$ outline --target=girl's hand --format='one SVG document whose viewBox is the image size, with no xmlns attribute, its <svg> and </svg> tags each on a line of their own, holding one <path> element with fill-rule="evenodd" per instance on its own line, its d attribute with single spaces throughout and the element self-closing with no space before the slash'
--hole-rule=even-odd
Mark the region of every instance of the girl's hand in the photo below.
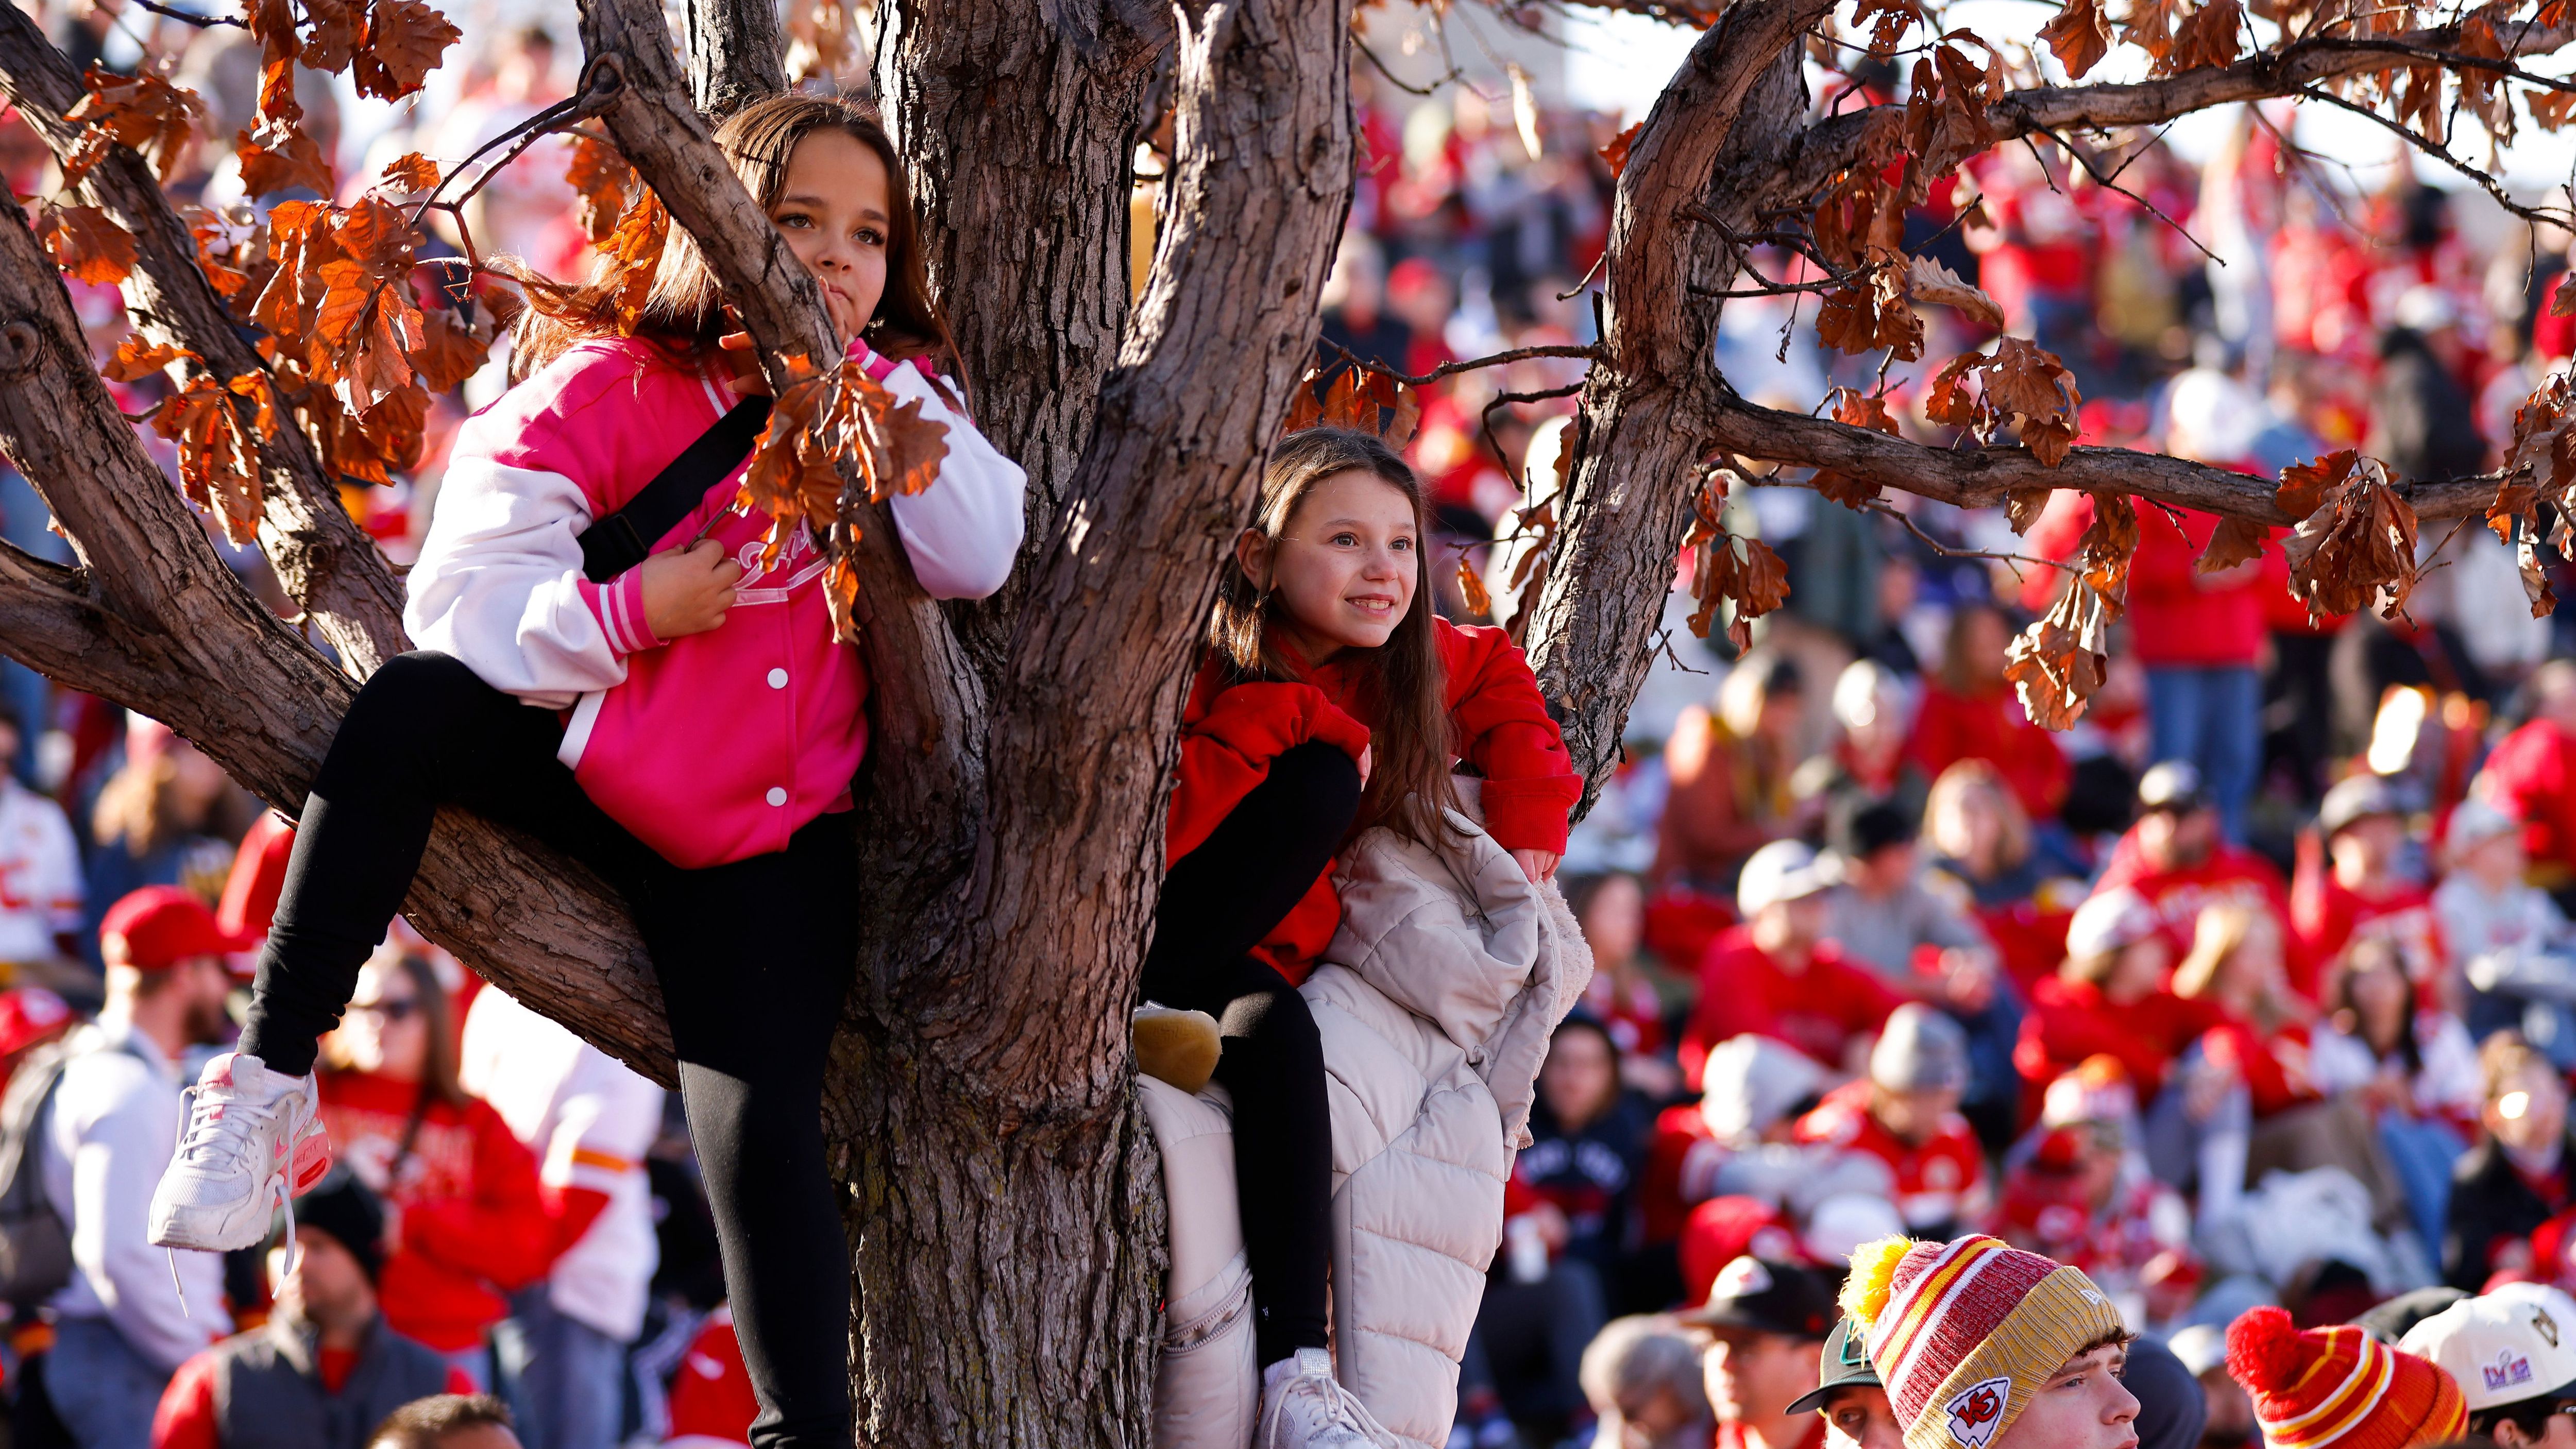
<svg viewBox="0 0 2576 1449">
<path fill-rule="evenodd" d="M 1524 871 L 1526 877 L 1534 884 L 1553 879 L 1562 858 L 1562 854 L 1533 849 L 1515 849 L 1510 853 Z"/>
<path fill-rule="evenodd" d="M 1355 762 L 1362 785 L 1365 786 L 1369 778 L 1372 767 L 1372 747 L 1364 745 L 1362 752 Z"/>
<path fill-rule="evenodd" d="M 771 391 L 761 369 L 756 345 L 747 330 L 743 330 L 733 306 L 727 303 L 724 310 L 727 320 L 737 328 L 719 337 L 719 347 L 732 372 L 731 389 L 737 396 L 767 396 Z"/>
<path fill-rule="evenodd" d="M 666 641 L 716 629 L 735 600 L 736 585 L 744 572 L 719 542 L 705 538 L 683 549 L 654 554 L 643 562 L 640 582 L 647 627 L 655 637 Z"/>
</svg>

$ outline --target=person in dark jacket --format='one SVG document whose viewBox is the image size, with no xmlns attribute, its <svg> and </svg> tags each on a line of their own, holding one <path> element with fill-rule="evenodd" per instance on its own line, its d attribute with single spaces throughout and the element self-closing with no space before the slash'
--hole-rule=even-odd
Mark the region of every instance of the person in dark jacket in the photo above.
<svg viewBox="0 0 2576 1449">
<path fill-rule="evenodd" d="M 2450 1212 L 2443 1245 L 2444 1281 L 2474 1294 L 2498 1271 L 2519 1271 L 2529 1266 L 2531 1233 L 2570 1204 L 2570 1167 L 2576 1167 L 2566 1125 L 2567 1098 L 2564 1086 L 2546 1059 L 2514 1030 L 2490 1035 L 2479 1051 L 2485 1086 L 2482 1141 L 2455 1164 Z"/>
<path fill-rule="evenodd" d="M 378 1311 L 376 1285 L 384 1260 L 385 1215 L 378 1199 L 342 1167 L 334 1170 L 315 1191 L 295 1202 L 294 1253 L 281 1241 L 269 1253 L 276 1288 L 276 1310 L 264 1326 L 223 1340 L 180 1365 L 160 1403 L 153 1428 L 152 1449 L 365 1449 L 374 1428 L 403 1406 L 424 1397 L 467 1390 L 472 1386 L 435 1351 L 394 1333 Z"/>
</svg>

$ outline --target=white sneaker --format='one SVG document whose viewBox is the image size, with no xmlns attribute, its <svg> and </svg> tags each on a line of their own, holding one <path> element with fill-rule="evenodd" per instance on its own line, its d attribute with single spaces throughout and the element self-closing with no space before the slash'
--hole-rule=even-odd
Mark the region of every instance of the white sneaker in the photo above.
<svg viewBox="0 0 2576 1449">
<path fill-rule="evenodd" d="M 1333 1377 L 1330 1355 L 1326 1350 L 1309 1348 L 1270 1366 L 1264 1373 L 1263 1409 L 1252 1449 L 1342 1449 L 1346 1446 L 1364 1446 L 1368 1449 L 1401 1449 L 1400 1441 L 1375 1421 L 1363 1404 Z"/>
<path fill-rule="evenodd" d="M 331 1162 L 331 1147 L 317 1115 L 317 1083 L 312 1075 L 292 1077 L 269 1070 L 258 1057 L 236 1052 L 214 1057 L 188 1092 L 191 1101 L 174 1157 L 152 1197 L 149 1241 L 163 1247 L 227 1252 L 256 1246 L 268 1235 L 273 1213 L 322 1179 Z"/>
</svg>

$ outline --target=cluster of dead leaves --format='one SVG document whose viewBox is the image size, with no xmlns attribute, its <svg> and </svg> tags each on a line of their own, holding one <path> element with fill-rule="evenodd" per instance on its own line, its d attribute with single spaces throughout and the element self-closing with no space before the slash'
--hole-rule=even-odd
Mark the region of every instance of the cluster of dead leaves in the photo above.
<svg viewBox="0 0 2576 1449">
<path fill-rule="evenodd" d="M 2108 674 L 2108 627 L 2119 611 L 2117 602 L 2087 579 L 2079 578 L 2066 587 L 2046 614 L 2010 643 L 2004 677 L 2011 681 L 2029 719 L 2045 728 L 2062 732 L 2078 721 Z"/>
<path fill-rule="evenodd" d="M 603 260 L 599 280 L 607 287 L 616 324 L 622 335 L 632 335 L 639 325 L 670 234 L 670 218 L 664 206 L 633 167 L 612 145 L 589 134 L 580 134 L 574 141 L 565 179 L 577 195 L 576 219 Z M 529 302 L 541 312 L 553 311 L 568 300 L 543 287 L 530 287 Z"/>
<path fill-rule="evenodd" d="M 2187 15 L 2176 13 L 2176 0 L 2131 0 L 2119 37 L 2147 52 L 2152 74 L 2161 76 L 2234 63 L 2242 52 L 2244 12 L 2241 0 L 2205 0 Z M 2105 57 L 2113 38 L 2113 27 L 2101 0 L 2067 0 L 2055 17 L 2038 31 L 2070 79 L 2081 79 Z"/>
<path fill-rule="evenodd" d="M 2515 415 L 2511 445 L 2497 495 L 2489 507 L 2486 521 L 2500 541 L 2513 544 L 2533 618 L 2551 613 L 2557 601 L 2548 578 L 2550 566 L 2543 558 L 2538 504 L 2551 503 L 2558 520 L 2546 543 L 2562 557 L 2576 557 L 2576 528 L 2571 528 L 2571 517 L 2576 517 L 2576 385 L 2567 373 L 2557 373 L 2537 388 Z M 2576 309 L 2576 298 L 2563 286 L 2550 307 L 2556 316 Z"/>
<path fill-rule="evenodd" d="M 235 153 L 241 165 L 244 190 L 254 196 L 301 187 L 329 196 L 336 190 L 331 167 L 307 129 L 293 83 L 297 65 L 330 74 L 350 72 L 359 95 L 394 101 L 417 91 L 461 34 L 439 11 L 418 0 L 300 0 L 263 0 L 243 0 L 247 26 L 262 48 L 262 79 L 253 123 L 235 135 Z"/>
<path fill-rule="evenodd" d="M 200 97 L 153 72 L 127 77 L 94 66 L 84 77 L 86 93 L 66 117 L 84 124 L 62 166 L 62 192 L 71 193 L 117 144 L 128 146 L 144 157 L 166 183 L 206 111 Z M 68 277 L 92 285 L 118 285 L 130 275 L 137 259 L 134 237 L 98 206 L 67 204 L 58 197 L 46 204 L 36 222 L 38 237 L 56 266 Z"/>
<path fill-rule="evenodd" d="M 1692 591 L 1698 605 L 1687 621 L 1695 637 L 1706 638 L 1721 603 L 1732 605 L 1727 635 L 1738 652 L 1751 648 L 1750 621 L 1779 608 L 1791 591 L 1782 559 L 1758 538 L 1733 536 L 1723 527 L 1722 516 L 1729 490 L 1727 471 L 1714 471 L 1694 498 L 1694 519 L 1684 543 L 1694 560 Z"/>
<path fill-rule="evenodd" d="M 2283 545 L 2291 570 L 2291 593 L 2308 606 L 2312 619 L 2351 613 L 2379 601 L 2383 618 L 2399 619 L 2416 579 L 2417 518 L 2412 507 L 2395 494 L 2383 465 L 2352 450 L 2344 450 L 2284 470 L 2276 498 L 2284 512 L 2301 520 Z"/>
<path fill-rule="evenodd" d="M 824 535 L 832 555 L 824 581 L 837 636 L 844 642 L 857 642 L 857 574 L 848 554 L 858 532 L 841 519 L 844 462 L 853 466 L 870 502 L 919 493 L 931 486 L 948 451 L 946 424 L 926 416 L 921 399 L 901 399 L 866 372 L 863 358 L 848 357 L 830 372 L 816 372 L 801 354 L 786 359 L 794 380 L 777 396 L 742 483 L 739 505 L 766 511 L 773 520 L 763 559 L 774 562 L 800 526 Z"/>
<path fill-rule="evenodd" d="M 790 84 L 798 87 L 811 80 L 835 81 L 864 69 L 869 58 L 858 34 L 859 4 L 854 0 L 803 0 L 788 7 L 784 27 L 788 44 L 785 61 Z"/>
<path fill-rule="evenodd" d="M 218 519 L 228 539 L 241 544 L 255 538 L 262 504 L 261 470 L 257 458 L 258 442 L 275 439 L 278 425 L 277 399 L 268 375 L 257 371 L 222 380 L 204 370 L 204 360 L 194 352 L 168 343 L 151 343 L 138 333 L 126 336 L 102 371 L 111 380 L 132 383 L 165 371 L 176 362 L 195 374 L 160 405 L 153 418 L 154 431 L 176 445 L 182 490 L 199 507 Z M 242 405 L 252 407 L 250 422 L 243 421 Z"/>
<path fill-rule="evenodd" d="M 1420 422 L 1420 399 L 1416 389 L 1382 372 L 1347 365 L 1324 387 L 1321 368 L 1310 368 L 1297 384 L 1282 430 L 1283 435 L 1319 426 L 1339 427 L 1380 435 L 1391 447 L 1402 448 L 1410 441 Z"/>
<path fill-rule="evenodd" d="M 2074 377 L 2058 357 L 2024 338 L 2002 337 L 1993 353 L 1965 353 L 1945 365 L 1933 380 L 1925 398 L 1925 416 L 1937 423 L 1967 430 L 1983 442 L 1992 443 L 2009 427 L 2045 466 L 2056 467 L 2078 436 L 2081 396 Z M 1972 394 L 1967 385 L 1972 377 L 1978 385 Z"/>
</svg>

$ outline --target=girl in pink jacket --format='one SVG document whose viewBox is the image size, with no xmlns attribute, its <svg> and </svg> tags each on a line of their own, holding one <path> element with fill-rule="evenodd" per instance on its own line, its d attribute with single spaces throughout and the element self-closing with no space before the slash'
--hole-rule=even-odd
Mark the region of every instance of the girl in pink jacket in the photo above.
<svg viewBox="0 0 2576 1449">
<path fill-rule="evenodd" d="M 275 1205 L 318 1179 L 330 1152 L 315 1118 L 314 1053 L 410 886 L 438 806 L 454 803 L 532 832 L 599 869 L 629 902 L 662 986 L 693 1134 L 719 1229 L 729 1292 L 761 1410 L 754 1444 L 847 1446 L 853 1436 L 846 1373 L 847 1247 L 825 1162 L 818 1107 L 826 1052 L 856 960 L 855 926 L 842 902 L 856 867 L 849 787 L 869 741 L 861 657 L 834 639 L 819 552 L 804 531 L 764 562 L 767 515 L 736 506 L 750 419 L 700 440 L 744 402 L 733 389 L 720 287 L 686 232 L 673 230 L 638 335 L 618 338 L 604 285 L 521 325 L 513 364 L 524 380 L 462 428 L 421 558 L 408 579 L 407 627 L 418 648 L 379 669 L 353 702 L 307 802 L 239 1048 L 206 1067 L 180 1148 L 153 1204 L 154 1242 L 216 1251 L 263 1239 Z M 835 326 L 873 377 L 946 427 L 946 454 L 931 488 L 891 500 L 892 519 L 920 585 L 935 598 L 984 597 L 1002 584 L 1021 540 L 1024 479 L 949 402 L 916 360 L 953 349 L 926 290 L 902 168 L 874 113 L 840 99 L 781 95 L 746 108 L 716 131 L 743 182 L 817 280 Z M 584 553 L 584 531 L 619 514 L 685 451 L 721 444 L 717 463 L 683 476 L 713 480 L 679 523 L 636 538 L 650 553 L 621 572 Z"/>
</svg>

